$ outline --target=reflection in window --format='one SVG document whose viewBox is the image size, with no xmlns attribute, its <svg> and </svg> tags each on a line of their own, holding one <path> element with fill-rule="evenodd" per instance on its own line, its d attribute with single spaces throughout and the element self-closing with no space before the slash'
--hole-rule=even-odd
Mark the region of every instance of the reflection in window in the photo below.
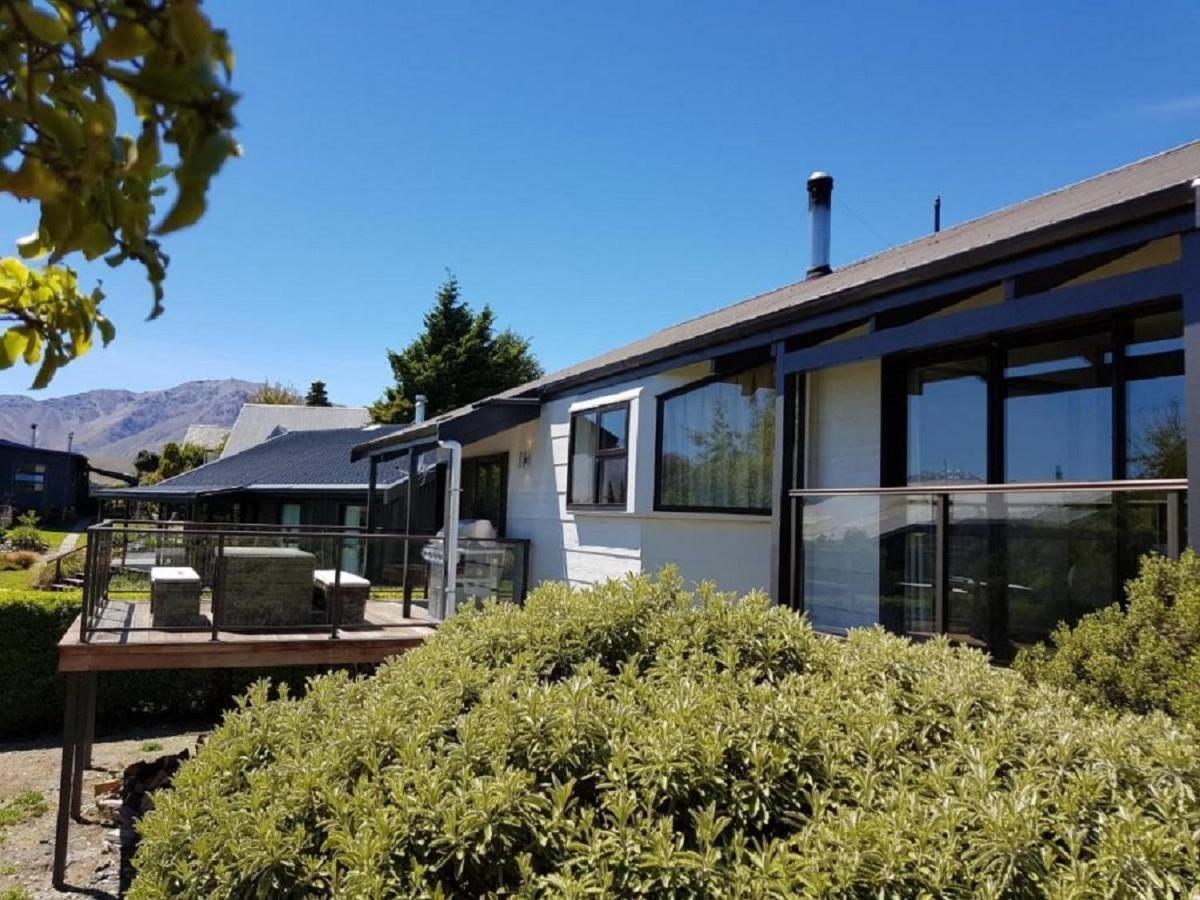
<svg viewBox="0 0 1200 900">
<path fill-rule="evenodd" d="M 987 479 L 987 359 L 981 356 L 913 368 L 908 372 L 908 402 L 907 484 L 981 483 Z"/>
<path fill-rule="evenodd" d="M 1184 375 L 1182 319 L 1179 310 L 1140 317 L 1132 322 L 1130 341 L 1126 346 L 1127 478 L 1177 478 L 1186 476 L 1186 438 L 1184 414 Z"/>
<path fill-rule="evenodd" d="M 656 464 L 659 478 L 659 509 L 770 512 L 774 421 L 775 381 L 773 364 L 767 364 L 736 374 L 705 382 L 698 386 L 666 397 L 661 402 L 660 456 Z"/>
<path fill-rule="evenodd" d="M 23 464 L 17 466 L 14 474 L 15 490 L 23 492 L 39 492 L 44 490 L 46 466 L 38 464 Z"/>
<path fill-rule="evenodd" d="M 1112 477 L 1112 363 L 1111 336 L 1105 332 L 1009 350 L 1005 375 L 1005 480 L 1009 482 L 1038 482 L 1072 480 L 1106 480 Z"/>
<path fill-rule="evenodd" d="M 627 494 L 628 431 L 628 403 L 615 406 L 573 414 L 571 418 L 571 453 L 569 469 L 568 502 L 573 505 L 625 506 Z"/>
</svg>

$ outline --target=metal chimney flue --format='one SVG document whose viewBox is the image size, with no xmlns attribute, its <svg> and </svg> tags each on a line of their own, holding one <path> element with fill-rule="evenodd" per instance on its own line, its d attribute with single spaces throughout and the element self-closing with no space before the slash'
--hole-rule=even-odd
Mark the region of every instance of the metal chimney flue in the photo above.
<svg viewBox="0 0 1200 900">
<path fill-rule="evenodd" d="M 807 278 L 823 276 L 831 272 L 830 260 L 831 222 L 831 202 L 834 180 L 831 175 L 820 171 L 812 173 L 807 181 L 811 239 L 811 264 L 807 272 Z"/>
<path fill-rule="evenodd" d="M 427 399 L 426 395 L 418 394 L 415 398 L 414 423 L 418 424 L 424 422 L 426 417 L 426 411 Z"/>
<path fill-rule="evenodd" d="M 31 447 L 36 448 L 37 446 L 37 433 L 38 425 L 35 423 L 30 425 L 31 431 Z"/>
</svg>

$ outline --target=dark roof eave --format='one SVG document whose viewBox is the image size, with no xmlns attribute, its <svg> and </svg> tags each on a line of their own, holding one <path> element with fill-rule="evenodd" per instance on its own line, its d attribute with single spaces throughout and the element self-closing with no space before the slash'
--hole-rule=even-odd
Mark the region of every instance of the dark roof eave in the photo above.
<svg viewBox="0 0 1200 900">
<path fill-rule="evenodd" d="M 477 403 L 358 445 L 351 451 L 351 461 L 356 462 L 366 457 L 400 452 L 444 440 L 453 440 L 463 444 L 469 444 L 537 418 L 540 411 L 540 399 L 527 397 L 498 396 L 485 399 Z"/>
<path fill-rule="evenodd" d="M 146 500 L 152 502 L 164 502 L 174 500 L 192 500 L 232 493 L 242 490 L 241 486 L 217 487 L 198 487 L 194 489 L 158 489 L 156 484 L 136 487 L 120 488 L 104 488 L 92 490 L 89 496 L 99 499 L 123 499 Z"/>
</svg>

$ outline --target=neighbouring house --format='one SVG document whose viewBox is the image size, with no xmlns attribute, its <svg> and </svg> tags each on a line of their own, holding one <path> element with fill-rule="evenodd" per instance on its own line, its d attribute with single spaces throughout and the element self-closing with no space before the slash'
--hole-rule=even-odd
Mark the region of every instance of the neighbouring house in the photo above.
<svg viewBox="0 0 1200 900">
<path fill-rule="evenodd" d="M 1189 434 L 1200 440 L 1200 143 L 1192 143 L 917 240 L 839 269 L 829 268 L 831 177 L 818 173 L 808 182 L 814 255 L 807 279 L 653 334 L 632 344 L 431 420 L 364 436 L 353 455 L 379 471 L 402 460 L 439 460 L 451 487 L 461 465 L 464 494 L 483 478 L 503 492 L 492 505 L 502 533 L 531 541 L 530 581 L 553 579 L 579 584 L 675 564 L 686 578 L 737 591 L 762 588 L 830 633 L 878 623 L 914 637 L 944 634 L 1004 656 L 1064 621 L 1119 599 L 1123 582 L 1144 552 L 1177 553 L 1189 535 L 1200 535 L 1200 503 L 1184 504 L 1188 486 L 1200 482 L 1200 452 L 1187 453 Z"/>
<path fill-rule="evenodd" d="M 365 528 L 371 465 L 366 460 L 350 461 L 353 448 L 369 438 L 385 436 L 399 427 L 374 425 L 368 427 L 285 432 L 246 449 L 149 486 L 96 488 L 92 495 L 102 503 L 101 518 L 142 518 L 151 515 L 161 520 L 214 524 L 259 524 L 319 531 L 319 526 Z M 409 461 L 406 455 L 376 467 L 375 529 L 429 536 L 442 527 L 445 515 L 445 467 L 413 464 L 411 490 Z M 494 459 L 467 462 L 465 469 L 474 488 L 460 499 L 460 517 L 493 521 L 503 528 L 505 491 Z M 358 573 L 363 559 L 355 542 L 348 542 L 341 568 Z M 378 553 L 371 569 L 376 573 L 400 547 L 392 543 Z"/>
<path fill-rule="evenodd" d="M 218 458 L 222 449 L 230 434 L 231 426 L 211 424 L 192 424 L 186 429 L 182 444 L 202 447 L 206 450 L 205 461 L 210 462 Z"/>
<path fill-rule="evenodd" d="M 86 457 L 78 453 L 41 448 L 0 439 L 0 506 L 8 507 L 14 517 L 32 509 L 45 521 L 69 524 L 89 507 L 89 465 Z"/>
<path fill-rule="evenodd" d="M 228 432 L 220 457 L 231 457 L 282 433 L 365 427 L 370 423 L 369 410 L 363 407 L 315 407 L 296 405 L 246 403 L 242 406 L 237 418 Z"/>
</svg>

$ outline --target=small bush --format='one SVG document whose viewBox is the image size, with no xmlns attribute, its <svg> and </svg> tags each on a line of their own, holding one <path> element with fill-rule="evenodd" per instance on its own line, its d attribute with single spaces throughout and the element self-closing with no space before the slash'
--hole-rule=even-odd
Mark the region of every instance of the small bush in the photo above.
<svg viewBox="0 0 1200 900">
<path fill-rule="evenodd" d="M 23 551 L 0 552 L 0 571 L 29 570 L 38 560 L 38 554 L 31 552 Z"/>
<path fill-rule="evenodd" d="M 10 545 L 18 550 L 31 551 L 38 553 L 46 551 L 50 547 L 37 527 L 39 519 L 35 512 L 29 511 L 19 517 L 16 525 L 9 529 L 6 535 L 6 540 Z"/>
<path fill-rule="evenodd" d="M 1041 644 L 1019 654 L 1014 666 L 1030 680 L 1070 689 L 1090 702 L 1141 713 L 1159 709 L 1200 727 L 1200 557 L 1189 549 L 1177 562 L 1154 556 L 1143 559 L 1140 576 L 1128 583 L 1126 608 L 1114 605 L 1085 616 L 1073 628 L 1062 624 L 1052 633 L 1049 646 Z"/>
<path fill-rule="evenodd" d="M 857 631 L 844 644 L 817 636 L 804 620 L 755 596 L 735 602 L 703 592 L 693 599 L 672 579 L 640 578 L 578 591 L 552 584 L 535 590 L 526 608 L 496 607 L 455 617 L 425 646 L 387 664 L 372 678 L 318 677 L 303 699 L 271 699 L 260 684 L 183 769 L 144 822 L 132 898 L 287 896 L 1025 897 L 1182 896 L 1199 878 L 1200 746 L 1164 716 L 1123 718 L 990 666 L 984 655 L 935 642 L 916 645 L 878 631 Z"/>
</svg>

